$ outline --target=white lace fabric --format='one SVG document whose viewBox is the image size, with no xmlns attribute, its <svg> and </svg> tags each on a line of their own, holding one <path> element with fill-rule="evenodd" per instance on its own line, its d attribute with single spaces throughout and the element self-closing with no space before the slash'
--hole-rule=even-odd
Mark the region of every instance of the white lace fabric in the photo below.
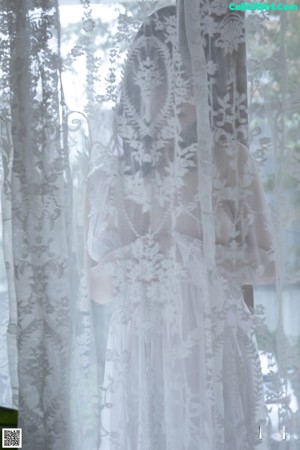
<svg viewBox="0 0 300 450">
<path fill-rule="evenodd" d="M 89 182 L 94 193 L 90 200 L 91 216 L 88 234 L 88 249 L 91 260 L 90 289 L 92 301 L 101 305 L 110 305 L 111 311 L 103 371 L 101 427 L 101 449 L 143 450 L 254 449 L 258 443 L 257 434 L 258 424 L 264 423 L 263 393 L 259 359 L 253 331 L 253 318 L 244 301 L 241 286 L 248 284 L 269 282 L 274 276 L 273 245 L 266 203 L 256 165 L 245 145 L 247 125 L 243 15 L 229 14 L 225 7 L 212 9 L 213 3 L 189 1 L 157 10 L 145 19 L 130 48 L 120 89 L 120 100 L 116 109 L 117 139 L 110 166 L 101 165 L 92 171 Z M 239 33 L 239 37 L 225 33 L 229 22 Z"/>
</svg>

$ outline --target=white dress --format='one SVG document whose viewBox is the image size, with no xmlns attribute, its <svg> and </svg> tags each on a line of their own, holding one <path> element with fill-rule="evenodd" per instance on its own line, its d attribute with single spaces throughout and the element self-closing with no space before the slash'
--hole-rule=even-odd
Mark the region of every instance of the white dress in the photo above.
<svg viewBox="0 0 300 450">
<path fill-rule="evenodd" d="M 209 273 L 205 260 L 202 240 L 195 237 L 195 228 L 189 235 L 188 216 L 177 218 L 177 231 L 171 232 L 166 219 L 162 230 L 154 236 L 148 233 L 126 241 L 110 230 L 105 240 L 105 225 L 97 231 L 97 220 L 91 221 L 89 246 L 95 260 L 99 260 L 95 292 L 99 294 L 99 303 L 111 300 L 112 312 L 108 333 L 104 379 L 102 385 L 101 442 L 99 450 L 254 450 L 259 442 L 258 425 L 264 423 L 265 417 L 261 370 L 253 326 L 253 317 L 243 299 L 241 285 L 248 284 L 251 275 L 244 281 L 220 263 Z M 265 225 L 265 205 L 262 199 L 262 189 L 255 174 L 251 188 L 254 193 L 255 207 L 248 198 L 250 210 L 254 216 L 253 227 L 262 232 L 252 234 L 262 239 L 263 243 L 256 242 L 257 261 L 269 253 L 270 240 Z M 222 202 L 222 211 L 217 212 L 219 225 L 216 229 L 217 256 L 227 249 L 230 234 L 231 212 Z M 255 165 L 245 157 L 245 149 L 241 147 L 241 154 L 248 173 L 255 172 Z M 187 186 L 187 198 L 192 198 L 191 188 L 193 184 L 190 177 Z M 155 206 L 153 217 L 163 217 L 163 210 Z M 251 251 L 251 230 L 247 240 Z M 102 259 L 95 254 L 95 250 L 105 255 Z M 256 261 L 249 262 L 250 266 L 256 267 Z M 106 203 L 105 212 L 110 211 L 110 206 Z M 141 215 L 135 214 L 141 225 Z"/>
<path fill-rule="evenodd" d="M 135 283 L 135 292 L 126 292 L 126 307 L 121 298 L 112 315 L 107 347 L 105 374 L 103 386 L 102 441 L 100 449 L 145 450 L 208 450 L 223 449 L 230 450 L 253 449 L 258 437 L 258 424 L 264 421 L 261 375 L 255 341 L 252 334 L 252 316 L 243 300 L 241 288 L 219 275 L 220 279 L 215 284 L 214 299 L 207 285 L 206 270 L 203 261 L 201 240 L 177 233 L 175 239 L 183 265 L 174 282 L 174 291 L 166 293 L 162 282 L 141 282 L 139 289 Z M 171 288 L 168 281 L 165 287 Z"/>
</svg>

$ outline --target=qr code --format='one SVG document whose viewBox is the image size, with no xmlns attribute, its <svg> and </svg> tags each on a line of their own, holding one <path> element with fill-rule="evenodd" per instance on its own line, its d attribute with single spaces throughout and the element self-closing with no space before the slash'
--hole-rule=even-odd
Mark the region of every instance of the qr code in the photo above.
<svg viewBox="0 0 300 450">
<path fill-rule="evenodd" d="M 2 431 L 2 448 L 22 448 L 22 429 L 20 428 L 3 428 Z"/>
</svg>

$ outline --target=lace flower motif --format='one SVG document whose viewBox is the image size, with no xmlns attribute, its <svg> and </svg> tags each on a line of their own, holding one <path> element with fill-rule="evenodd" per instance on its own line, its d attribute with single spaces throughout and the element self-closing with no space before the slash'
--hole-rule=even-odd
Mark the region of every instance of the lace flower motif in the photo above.
<svg viewBox="0 0 300 450">
<path fill-rule="evenodd" d="M 241 20 L 238 16 L 233 16 L 229 15 L 231 16 L 225 18 L 220 25 L 220 37 L 216 41 L 216 46 L 223 48 L 226 54 L 231 54 L 235 51 L 237 51 L 240 43 L 244 42 L 244 35 L 243 24 Z"/>
</svg>

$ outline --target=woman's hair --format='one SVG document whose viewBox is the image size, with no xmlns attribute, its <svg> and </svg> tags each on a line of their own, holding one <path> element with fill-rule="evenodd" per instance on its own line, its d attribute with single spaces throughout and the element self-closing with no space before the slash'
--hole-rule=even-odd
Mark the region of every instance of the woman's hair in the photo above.
<svg viewBox="0 0 300 450">
<path fill-rule="evenodd" d="M 124 166 L 125 173 L 132 174 L 140 171 L 144 176 L 158 164 L 164 164 L 164 150 L 170 146 L 176 134 L 180 135 L 179 144 L 186 147 L 197 141 L 197 123 L 195 111 L 195 120 L 181 125 L 180 131 L 173 123 L 176 115 L 180 123 L 180 112 L 178 108 L 178 83 L 181 83 L 180 88 L 185 89 L 186 103 L 193 104 L 193 79 L 191 58 L 184 24 L 178 28 L 175 6 L 167 6 L 155 12 L 145 20 L 136 35 L 129 51 L 120 88 L 120 95 L 118 105 L 116 109 L 115 132 L 117 146 L 121 160 Z M 222 39 L 222 30 L 226 27 L 238 24 L 242 37 L 244 32 L 244 13 L 229 12 L 213 16 L 214 28 L 212 34 L 208 28 L 203 33 L 202 38 L 207 68 L 208 97 L 207 101 L 210 111 L 210 126 L 215 141 L 229 142 L 233 139 L 247 145 L 248 124 L 247 105 L 246 49 L 243 39 L 228 51 Z M 221 104 L 226 98 L 226 112 Z M 241 100 L 237 106 L 237 95 Z M 169 151 L 168 158 L 173 158 Z M 184 22 L 184 17 L 179 19 Z"/>
<path fill-rule="evenodd" d="M 172 30 L 175 34 L 176 10 L 175 6 L 167 6 L 153 13 L 143 22 L 130 47 L 120 88 L 118 105 L 116 109 L 115 124 L 115 137 L 120 159 L 125 167 L 125 173 L 132 174 L 140 170 L 143 175 L 147 174 L 157 165 L 157 151 L 162 151 L 157 144 L 161 137 L 162 127 L 166 126 L 174 112 L 171 89 L 172 84 L 171 77 L 173 61 L 173 41 Z M 168 29 L 168 25 L 173 19 L 173 30 Z"/>
</svg>

